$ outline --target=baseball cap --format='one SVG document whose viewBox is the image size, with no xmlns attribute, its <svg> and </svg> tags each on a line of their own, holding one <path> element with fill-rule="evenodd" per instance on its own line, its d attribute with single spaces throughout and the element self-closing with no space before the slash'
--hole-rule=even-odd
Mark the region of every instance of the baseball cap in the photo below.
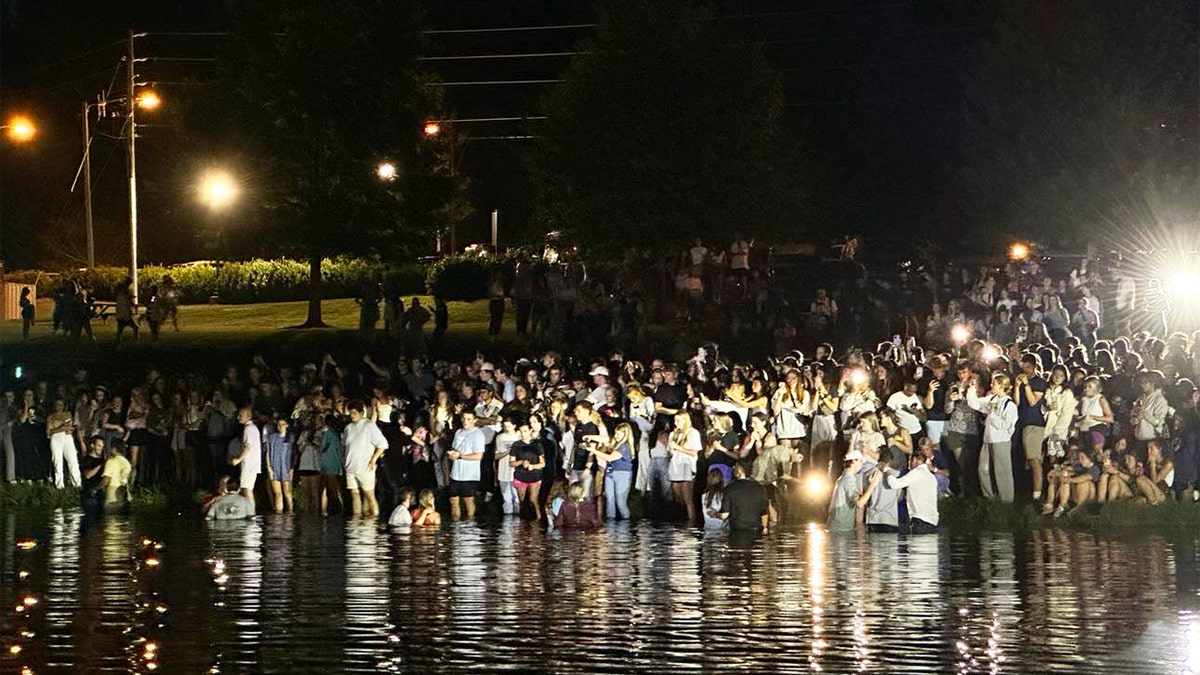
<svg viewBox="0 0 1200 675">
<path fill-rule="evenodd" d="M 482 371 L 494 371 L 495 369 L 493 364 L 489 362 L 484 362 L 479 369 Z"/>
<path fill-rule="evenodd" d="M 850 450 L 845 454 L 844 459 L 845 462 L 849 462 L 857 460 L 862 460 L 863 456 L 862 452 L 858 450 Z"/>
<path fill-rule="evenodd" d="M 599 375 L 607 377 L 610 375 L 609 371 L 606 366 L 598 366 L 590 371 L 589 375 L 594 376 Z"/>
</svg>

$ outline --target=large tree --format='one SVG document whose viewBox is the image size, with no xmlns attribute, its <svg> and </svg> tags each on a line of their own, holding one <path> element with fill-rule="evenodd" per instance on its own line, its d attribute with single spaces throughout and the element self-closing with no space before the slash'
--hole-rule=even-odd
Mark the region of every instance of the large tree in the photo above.
<svg viewBox="0 0 1200 675">
<path fill-rule="evenodd" d="M 339 253 L 403 255 L 426 249 L 435 231 L 444 226 L 456 188 L 446 155 L 446 141 L 424 138 L 423 121 L 437 116 L 439 101 L 419 63 L 421 24 L 416 0 L 359 0 L 348 4 L 323 0 L 280 0 L 244 4 L 235 15 L 235 38 L 228 60 L 235 85 L 236 122 L 259 167 L 247 196 L 263 207 L 273 248 L 303 256 L 310 261 L 312 292 L 305 326 L 321 326 L 320 264 L 323 257 Z M 393 180 L 382 182 L 375 172 L 381 162 L 392 162 L 398 170 Z"/>
<path fill-rule="evenodd" d="M 728 238 L 733 229 L 756 234 L 778 221 L 777 207 L 784 195 L 776 155 L 782 99 L 779 82 L 757 47 L 731 38 L 707 10 L 694 8 L 688 0 L 607 0 L 599 4 L 596 33 L 579 44 L 563 79 L 543 100 L 547 120 L 533 157 L 534 182 L 539 192 L 538 214 L 547 230 L 557 230 L 594 251 L 613 253 L 627 247 L 661 250 L 694 237 Z"/>
<path fill-rule="evenodd" d="M 1057 2 L 1005 1 L 993 36 L 979 44 L 966 70 L 972 131 L 965 149 L 965 172 L 970 218 L 987 230 L 1039 237 L 1057 243 L 1105 240 L 1125 229 L 1196 222 L 1200 187 L 1196 158 L 1199 154 L 1196 4 L 1195 0 L 1065 0 Z"/>
</svg>

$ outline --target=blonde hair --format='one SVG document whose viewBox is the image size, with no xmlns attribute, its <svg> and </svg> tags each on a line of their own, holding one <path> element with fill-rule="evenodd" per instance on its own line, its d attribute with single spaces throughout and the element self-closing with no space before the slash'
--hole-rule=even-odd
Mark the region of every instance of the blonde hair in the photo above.
<svg viewBox="0 0 1200 675">
<path fill-rule="evenodd" d="M 997 373 L 993 375 L 992 383 L 994 387 L 998 383 L 1000 388 L 1006 395 L 1012 389 L 1010 377 L 1004 373 Z"/>
<path fill-rule="evenodd" d="M 610 444 L 614 449 L 618 447 L 623 443 L 627 443 L 632 444 L 633 433 L 631 426 L 627 423 L 621 423 L 615 428 L 611 438 Z"/>
<path fill-rule="evenodd" d="M 717 413 L 712 416 L 711 421 L 711 427 L 715 436 L 720 436 L 732 430 L 733 426 L 732 418 L 726 413 Z"/>
<path fill-rule="evenodd" d="M 686 441 L 687 437 L 692 429 L 692 424 L 690 415 L 686 410 L 681 410 L 673 416 L 677 422 L 671 437 L 675 442 L 681 445 Z M 679 421 L 682 416 L 682 423 Z"/>
<path fill-rule="evenodd" d="M 435 495 L 433 491 L 429 489 L 421 490 L 418 500 L 419 505 L 423 508 L 428 509 L 434 508 L 435 502 Z"/>
<path fill-rule="evenodd" d="M 578 503 L 584 501 L 585 493 L 585 489 L 582 483 L 575 483 L 570 486 L 567 494 L 570 501 Z"/>
</svg>

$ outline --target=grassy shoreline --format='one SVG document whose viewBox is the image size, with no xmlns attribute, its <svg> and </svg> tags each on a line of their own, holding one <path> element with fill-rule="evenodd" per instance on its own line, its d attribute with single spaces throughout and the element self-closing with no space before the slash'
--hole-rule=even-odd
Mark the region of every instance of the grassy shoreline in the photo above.
<svg viewBox="0 0 1200 675">
<path fill-rule="evenodd" d="M 1018 532 L 1049 528 L 1115 533 L 1192 534 L 1200 532 L 1200 504 L 1170 501 L 1154 506 L 1127 501 L 1103 504 L 1091 503 L 1057 518 L 1042 515 L 1039 506 L 1029 502 L 1004 503 L 952 497 L 939 501 L 942 530 L 953 533 L 988 532 Z M 79 490 L 71 487 L 59 489 L 45 483 L 0 484 L 0 507 L 6 512 L 27 512 L 79 508 Z M 183 489 L 135 488 L 131 494 L 131 509 L 151 510 L 183 506 L 198 507 L 202 492 Z M 802 521 L 821 520 L 823 515 L 818 508 L 802 507 Z"/>
</svg>

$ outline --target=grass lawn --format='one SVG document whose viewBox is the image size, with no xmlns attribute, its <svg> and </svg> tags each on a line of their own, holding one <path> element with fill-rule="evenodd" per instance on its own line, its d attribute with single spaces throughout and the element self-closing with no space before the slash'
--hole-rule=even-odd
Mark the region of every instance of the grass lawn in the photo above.
<svg viewBox="0 0 1200 675">
<path fill-rule="evenodd" d="M 306 318 L 307 302 L 293 302 L 234 305 L 185 305 L 180 308 L 180 333 L 165 325 L 157 343 L 150 343 L 148 329 L 143 324 L 140 343 L 115 351 L 115 320 L 91 323 L 97 342 L 93 345 L 51 333 L 53 304 L 47 300 L 39 301 L 37 319 L 28 342 L 21 339 L 21 321 L 0 321 L 0 362 L 7 385 L 13 366 L 21 365 L 26 371 L 54 377 L 67 376 L 76 366 L 87 366 L 96 376 L 104 376 L 114 368 L 159 365 L 175 371 L 175 364 L 188 362 L 216 368 L 226 361 L 244 365 L 252 354 L 262 353 L 267 358 L 297 366 L 306 361 L 318 361 L 326 351 L 341 359 L 358 359 L 367 347 L 357 336 L 358 306 L 352 299 L 331 299 L 323 302 L 323 320 L 331 327 L 319 329 L 296 329 Z M 510 353 L 524 345 L 515 334 L 513 307 L 507 308 L 504 329 L 499 339 L 487 336 L 487 302 L 449 302 L 450 325 L 442 353 L 451 357 L 471 354 L 476 350 Z M 371 353 L 386 356 L 392 347 L 383 339 L 371 348 Z M 422 302 L 432 311 L 432 299 L 422 295 Z"/>
</svg>

